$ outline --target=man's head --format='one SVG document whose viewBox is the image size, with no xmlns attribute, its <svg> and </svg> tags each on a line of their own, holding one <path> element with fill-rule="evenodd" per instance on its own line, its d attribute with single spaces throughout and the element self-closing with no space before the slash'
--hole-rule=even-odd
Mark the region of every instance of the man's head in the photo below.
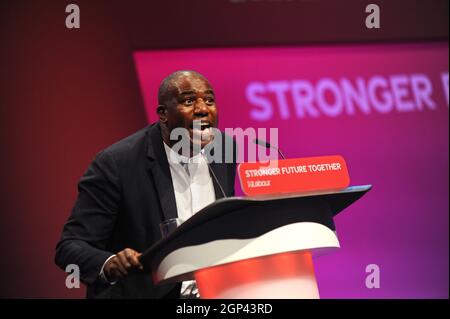
<svg viewBox="0 0 450 319">
<path fill-rule="evenodd" d="M 176 141 L 170 141 L 170 132 L 176 128 L 183 128 L 187 130 L 191 139 L 191 144 L 194 135 L 202 134 L 201 145 L 202 148 L 211 141 L 213 137 L 210 133 L 210 127 L 217 127 L 217 108 L 215 102 L 215 97 L 213 89 L 207 79 L 196 71 L 178 71 L 171 74 L 163 80 L 159 88 L 157 113 L 161 124 L 163 140 L 171 147 Z M 201 121 L 201 131 L 193 129 L 194 120 Z"/>
</svg>

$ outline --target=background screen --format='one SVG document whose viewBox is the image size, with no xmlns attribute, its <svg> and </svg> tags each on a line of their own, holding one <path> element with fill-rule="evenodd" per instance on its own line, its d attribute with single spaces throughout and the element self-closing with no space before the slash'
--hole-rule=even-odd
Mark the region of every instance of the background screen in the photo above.
<svg viewBox="0 0 450 319">
<path fill-rule="evenodd" d="M 144 51 L 136 52 L 134 56 L 149 123 L 156 120 L 157 90 L 162 79 L 175 70 L 196 70 L 209 79 L 215 90 L 221 128 L 279 128 L 279 146 L 288 158 L 340 154 L 346 159 L 352 185 L 373 184 L 373 189 L 365 197 L 337 216 L 335 220 L 341 247 L 339 251 L 316 259 L 316 274 L 322 298 L 409 298 L 448 297 L 448 142 L 448 43 L 335 45 L 307 47 L 240 48 Z M 375 263 L 380 269 L 380 284 L 383 289 L 368 289 L 365 284 L 366 266 Z M 236 182 L 238 196 L 242 194 Z"/>
</svg>

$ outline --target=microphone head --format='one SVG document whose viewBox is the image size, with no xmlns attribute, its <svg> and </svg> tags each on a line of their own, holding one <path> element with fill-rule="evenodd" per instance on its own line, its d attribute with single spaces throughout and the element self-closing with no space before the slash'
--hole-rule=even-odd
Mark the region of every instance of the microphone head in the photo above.
<svg viewBox="0 0 450 319">
<path fill-rule="evenodd" d="M 253 141 L 254 143 L 264 147 L 269 148 L 271 147 L 270 143 L 267 142 L 256 138 Z"/>
<path fill-rule="evenodd" d="M 279 148 L 275 146 L 270 146 L 272 145 L 268 142 L 255 138 L 253 141 L 254 143 L 262 146 L 268 148 L 272 148 L 276 150 L 280 155 L 282 159 L 286 159 L 285 157 Z"/>
</svg>

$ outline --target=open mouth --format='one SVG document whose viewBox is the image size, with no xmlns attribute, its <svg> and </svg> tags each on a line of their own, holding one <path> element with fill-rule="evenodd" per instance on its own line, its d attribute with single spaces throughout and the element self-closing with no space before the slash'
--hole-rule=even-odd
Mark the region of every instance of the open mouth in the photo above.
<svg viewBox="0 0 450 319">
<path fill-rule="evenodd" d="M 195 130 L 201 130 L 203 131 L 207 129 L 211 128 L 211 126 L 210 122 L 206 121 L 199 121 L 195 120 L 197 121 L 192 122 L 190 126 L 190 129 Z"/>
<path fill-rule="evenodd" d="M 190 124 L 191 137 L 194 143 L 196 144 L 198 143 L 203 144 L 207 143 L 211 141 L 213 137 L 213 133 L 211 129 L 212 127 L 211 123 L 209 121 L 205 121 L 195 120 Z"/>
</svg>

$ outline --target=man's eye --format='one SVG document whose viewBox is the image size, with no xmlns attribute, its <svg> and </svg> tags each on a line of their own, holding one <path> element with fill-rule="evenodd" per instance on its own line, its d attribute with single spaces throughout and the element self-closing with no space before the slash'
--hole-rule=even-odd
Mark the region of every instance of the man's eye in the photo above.
<svg viewBox="0 0 450 319">
<path fill-rule="evenodd" d="M 213 98 L 206 98 L 205 101 L 205 103 L 211 105 L 215 103 L 215 99 Z"/>
<path fill-rule="evenodd" d="M 183 102 L 185 105 L 192 105 L 194 103 L 194 99 L 190 98 L 185 99 Z"/>
</svg>

